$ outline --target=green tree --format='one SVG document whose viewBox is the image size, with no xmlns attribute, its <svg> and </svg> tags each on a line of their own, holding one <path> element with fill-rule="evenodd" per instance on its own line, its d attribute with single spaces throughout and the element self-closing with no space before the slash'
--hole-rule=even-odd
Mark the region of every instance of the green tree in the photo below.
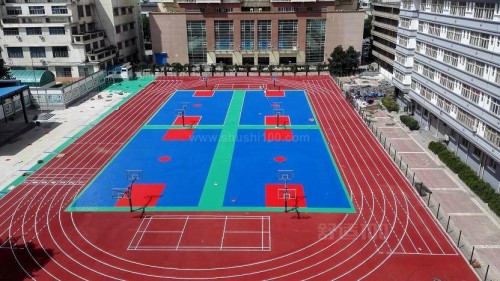
<svg viewBox="0 0 500 281">
<path fill-rule="evenodd" d="M 4 66 L 4 62 L 1 58 L 0 60 L 0 79 L 5 80 L 9 80 L 13 79 L 10 74 L 10 69 Z"/>
<path fill-rule="evenodd" d="M 364 21 L 364 27 L 363 34 L 363 38 L 366 38 L 371 36 L 372 23 L 373 17 L 374 16 L 370 15 Z"/>
<path fill-rule="evenodd" d="M 359 52 L 356 51 L 353 46 L 349 46 L 349 47 L 346 51 L 346 57 L 345 70 L 350 74 L 354 74 L 357 69 L 359 65 L 359 60 L 360 56 Z"/>
<path fill-rule="evenodd" d="M 331 74 L 339 76 L 339 75 L 343 74 L 343 68 L 345 65 L 346 53 L 341 45 L 335 47 L 330 56 L 328 59 L 328 63 L 330 71 Z"/>
</svg>

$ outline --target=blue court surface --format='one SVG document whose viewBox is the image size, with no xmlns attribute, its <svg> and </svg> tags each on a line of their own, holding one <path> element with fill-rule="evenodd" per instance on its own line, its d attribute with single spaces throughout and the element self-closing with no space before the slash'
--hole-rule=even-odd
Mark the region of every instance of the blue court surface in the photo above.
<svg viewBox="0 0 500 281">
<path fill-rule="evenodd" d="M 68 211 L 128 211 L 126 196 L 121 199 L 112 195 L 117 187 L 126 191 L 131 182 L 126 176 L 126 170 L 142 170 L 142 177 L 133 183 L 131 195 L 134 207 L 145 207 L 149 210 L 164 211 L 284 211 L 285 200 L 288 207 L 296 207 L 305 212 L 355 212 L 341 177 L 315 118 L 304 91 L 285 91 L 285 97 L 265 97 L 263 90 L 216 90 L 212 96 L 196 96 L 194 91 L 183 90 L 176 92 L 136 134 L 72 203 Z M 276 118 L 277 111 L 291 123 L 278 127 L 274 124 L 266 124 L 265 117 Z M 196 120 L 184 127 L 180 121 L 180 110 L 187 120 Z M 286 186 L 282 177 L 283 173 L 290 176 Z"/>
</svg>

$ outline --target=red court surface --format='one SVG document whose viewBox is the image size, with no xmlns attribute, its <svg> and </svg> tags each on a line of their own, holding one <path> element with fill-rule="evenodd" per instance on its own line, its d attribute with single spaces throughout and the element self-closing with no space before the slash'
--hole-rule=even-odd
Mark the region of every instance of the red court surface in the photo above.
<svg viewBox="0 0 500 281">
<path fill-rule="evenodd" d="M 265 129 L 265 140 L 268 141 L 292 141 L 293 139 L 293 134 L 291 129 L 285 129 L 281 128 L 279 129 Z"/>
<path fill-rule="evenodd" d="M 214 91 L 204 90 L 198 90 L 197 92 L 196 90 L 193 96 L 196 97 L 212 97 L 214 95 Z"/>
<path fill-rule="evenodd" d="M 285 92 L 280 90 L 266 90 L 265 92 L 265 96 L 268 97 L 285 97 Z"/>
<path fill-rule="evenodd" d="M 287 126 L 291 124 L 290 119 L 290 118 L 291 117 L 283 115 L 285 116 L 265 116 L 265 125 L 270 126 L 274 126 L 278 125 L 283 126 Z"/>
<path fill-rule="evenodd" d="M 132 188 L 132 194 L 131 198 L 133 207 L 150 207 L 155 206 L 159 198 L 162 194 L 166 184 L 143 184 L 135 183 Z M 129 207 L 129 202 L 128 197 L 126 197 L 117 200 L 116 207 Z"/>
<path fill-rule="evenodd" d="M 383 149 L 355 111 L 350 106 L 332 79 L 327 76 L 277 77 L 276 84 L 283 89 L 305 89 L 356 210 L 356 213 L 303 213 L 299 220 L 295 213 L 273 212 L 245 213 L 147 212 L 85 212 L 64 212 L 68 205 L 165 101 L 175 89 L 205 89 L 205 82 L 199 77 L 160 77 L 104 119 L 62 151 L 65 157 L 55 157 L 0 200 L 0 272 L 3 280 L 20 280 L 31 277 L 40 280 L 167 280 L 171 279 L 202 280 L 471 280 L 478 279 L 467 262 L 403 175 Z M 218 84 L 273 84 L 271 77 L 209 77 L 209 89 Z M 283 157 L 292 157 L 284 152 Z"/>
<path fill-rule="evenodd" d="M 169 129 L 163 137 L 162 140 L 171 141 L 177 141 L 181 140 L 185 141 L 190 140 L 194 132 L 194 129 L 186 128 L 182 129 Z"/>
<path fill-rule="evenodd" d="M 201 116 L 184 116 L 184 125 L 187 126 L 191 126 L 198 125 L 201 119 Z M 173 125 L 183 125 L 183 117 L 178 115 L 174 121 Z"/>
</svg>

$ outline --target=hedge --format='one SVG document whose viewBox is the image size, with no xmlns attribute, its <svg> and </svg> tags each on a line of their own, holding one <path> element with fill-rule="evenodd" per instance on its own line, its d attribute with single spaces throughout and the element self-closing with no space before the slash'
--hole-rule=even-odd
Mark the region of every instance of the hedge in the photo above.
<svg viewBox="0 0 500 281">
<path fill-rule="evenodd" d="M 395 100 L 394 100 L 390 97 L 386 97 L 382 98 L 382 103 L 384 106 L 389 112 L 394 111 L 399 111 L 399 106 L 396 102 Z"/>
<path fill-rule="evenodd" d="M 405 115 L 401 115 L 400 118 L 401 122 L 402 122 L 411 130 L 417 130 L 420 128 L 419 124 L 413 117 Z"/>
<path fill-rule="evenodd" d="M 453 152 L 449 151 L 444 143 L 434 142 L 430 142 L 428 146 L 429 150 L 438 155 L 439 159 L 449 167 L 454 173 L 458 174 L 458 177 L 479 197 L 486 203 L 488 203 L 489 208 L 500 217 L 500 194 L 496 193 L 489 183 L 486 182 L 479 177 L 476 172 L 460 160 Z"/>
</svg>

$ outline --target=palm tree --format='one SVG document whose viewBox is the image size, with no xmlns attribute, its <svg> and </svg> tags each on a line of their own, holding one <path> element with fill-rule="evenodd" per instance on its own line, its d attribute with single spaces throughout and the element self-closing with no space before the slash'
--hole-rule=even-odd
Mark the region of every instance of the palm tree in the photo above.
<svg viewBox="0 0 500 281">
<path fill-rule="evenodd" d="M 238 76 L 238 72 L 240 68 L 240 65 L 237 64 L 233 65 L 233 66 L 235 74 L 235 76 Z"/>
<path fill-rule="evenodd" d="M 309 64 L 306 64 L 304 67 L 304 68 L 306 75 L 307 77 L 308 75 L 308 71 L 309 73 L 310 68 Z"/>
<path fill-rule="evenodd" d="M 268 65 L 268 71 L 270 74 L 271 77 L 274 69 L 274 65 L 270 65 L 272 64 Z"/>
<path fill-rule="evenodd" d="M 157 66 L 154 62 L 152 65 L 151 63 L 150 69 L 150 73 L 154 74 L 152 75 L 155 76 L 156 68 L 157 70 Z"/>
<path fill-rule="evenodd" d="M 286 66 L 284 64 L 280 64 L 281 72 L 282 72 L 282 76 L 285 76 L 285 70 Z"/>
<path fill-rule="evenodd" d="M 205 66 L 201 64 L 199 66 L 199 75 L 202 76 L 204 71 L 205 71 Z"/>
<path fill-rule="evenodd" d="M 251 71 L 252 66 L 248 64 L 246 64 L 245 67 L 247 75 L 248 76 L 249 76 L 249 72 Z"/>
<path fill-rule="evenodd" d="M 292 64 L 291 66 L 290 64 L 290 66 L 291 73 L 292 71 L 295 77 L 298 71 L 298 68 L 296 64 Z"/>
<path fill-rule="evenodd" d="M 325 64 L 318 64 L 316 67 L 318 74 L 319 76 L 320 74 L 320 72 L 323 71 L 325 66 L 323 65 Z"/>
</svg>

